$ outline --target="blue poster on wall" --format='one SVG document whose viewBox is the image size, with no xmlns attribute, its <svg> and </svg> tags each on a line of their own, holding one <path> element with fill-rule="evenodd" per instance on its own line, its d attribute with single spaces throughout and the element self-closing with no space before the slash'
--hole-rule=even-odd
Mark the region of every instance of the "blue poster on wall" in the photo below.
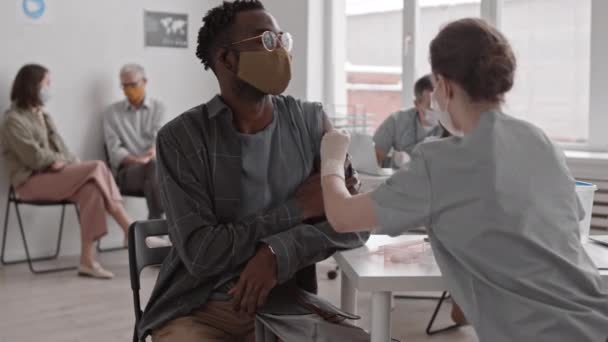
<svg viewBox="0 0 608 342">
<path fill-rule="evenodd" d="M 50 23 L 52 19 L 52 15 L 51 10 L 53 6 L 52 5 L 53 0 L 15 0 L 16 18 L 18 23 L 39 24 L 46 24 Z"/>
<path fill-rule="evenodd" d="M 22 6 L 23 14 L 32 19 L 38 19 L 42 17 L 45 13 L 46 9 L 46 5 L 45 0 L 22 0 Z"/>
</svg>

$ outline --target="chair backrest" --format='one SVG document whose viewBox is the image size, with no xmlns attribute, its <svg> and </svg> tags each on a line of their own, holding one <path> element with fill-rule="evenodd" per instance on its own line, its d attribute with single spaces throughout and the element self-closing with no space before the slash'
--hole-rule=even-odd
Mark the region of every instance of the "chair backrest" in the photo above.
<svg viewBox="0 0 608 342">
<path fill-rule="evenodd" d="M 15 190 L 13 186 L 11 185 L 10 185 L 8 193 L 9 199 L 9 201 L 17 200 L 18 198 Z"/>
<path fill-rule="evenodd" d="M 130 226 L 128 236 L 128 243 L 129 265 L 131 286 L 133 294 L 133 300 L 135 315 L 135 326 L 134 330 L 133 341 L 138 341 L 137 331 L 137 327 L 142 315 L 139 293 L 140 287 L 140 273 L 146 266 L 160 265 L 169 253 L 171 247 L 149 248 L 146 244 L 146 238 L 150 236 L 168 235 L 168 228 L 166 220 L 149 220 L 147 221 L 136 221 Z"/>
<path fill-rule="evenodd" d="M 140 290 L 140 273 L 144 268 L 149 266 L 160 265 L 169 253 L 171 247 L 149 248 L 146 244 L 146 238 L 152 236 L 160 236 L 169 234 L 166 220 L 150 220 L 146 221 L 136 221 L 130 226 L 128 239 L 129 265 L 130 270 L 131 286 L 133 290 Z"/>
<path fill-rule="evenodd" d="M 109 152 L 106 144 L 105 141 L 103 145 L 104 151 L 104 161 L 108 167 L 109 168 L 111 168 L 110 158 L 109 156 Z"/>
</svg>

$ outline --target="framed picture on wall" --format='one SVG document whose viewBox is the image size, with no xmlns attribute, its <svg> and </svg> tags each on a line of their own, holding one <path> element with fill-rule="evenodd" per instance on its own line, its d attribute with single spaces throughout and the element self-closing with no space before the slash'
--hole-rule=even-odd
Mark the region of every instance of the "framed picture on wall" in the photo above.
<svg viewBox="0 0 608 342">
<path fill-rule="evenodd" d="M 144 11 L 144 47 L 188 48 L 188 15 L 175 13 L 162 12 Z"/>
</svg>

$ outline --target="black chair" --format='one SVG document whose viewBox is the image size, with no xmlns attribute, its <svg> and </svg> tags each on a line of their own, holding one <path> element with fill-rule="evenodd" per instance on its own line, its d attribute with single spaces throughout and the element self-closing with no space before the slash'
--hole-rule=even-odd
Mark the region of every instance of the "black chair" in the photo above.
<svg viewBox="0 0 608 342">
<path fill-rule="evenodd" d="M 407 296 L 399 295 L 393 296 L 397 299 L 407 299 L 430 300 L 438 300 L 437 304 L 431 317 L 426 329 L 426 334 L 430 336 L 446 332 L 460 327 L 460 324 L 453 324 L 446 327 L 435 330 L 433 330 L 433 326 L 435 322 L 439 312 L 443 304 L 446 300 L 450 298 L 450 294 L 445 290 L 439 298 L 432 296 Z M 421 228 L 417 229 L 414 229 L 409 232 L 412 234 L 427 234 L 426 228 Z"/>
<path fill-rule="evenodd" d="M 105 248 L 101 248 L 101 239 L 99 239 L 97 243 L 97 251 L 100 253 L 116 251 L 125 249 L 125 246 L 121 246 Z M 145 198 L 143 191 L 131 192 L 124 191 L 123 189 L 120 189 L 121 195 L 124 197 L 128 197 Z M 107 167 L 111 169 L 111 166 L 109 160 L 109 155 L 108 150 L 106 145 L 104 143 L 104 150 L 105 162 Z"/>
<path fill-rule="evenodd" d="M 435 330 L 433 330 L 433 326 L 435 322 L 439 312 L 444 302 L 450 298 L 450 294 L 445 290 L 440 297 L 430 296 L 421 296 L 399 295 L 395 295 L 394 298 L 397 299 L 420 300 L 438 300 L 437 304 L 431 317 L 426 329 L 426 334 L 430 336 L 442 333 L 447 332 L 460 327 L 460 324 L 453 324 L 446 327 Z"/>
<path fill-rule="evenodd" d="M 50 268 L 40 270 L 33 267 L 33 262 L 52 260 L 57 258 L 60 252 L 64 224 L 65 210 L 66 206 L 73 205 L 76 211 L 80 223 L 80 217 L 77 205 L 73 202 L 69 201 L 28 201 L 19 199 L 12 185 L 9 189 L 4 225 L 1 255 L 0 261 L 4 265 L 9 265 L 27 262 L 31 272 L 35 274 L 40 274 L 73 270 L 77 269 L 77 266 Z M 61 215 L 55 254 L 45 257 L 32 257 L 28 245 L 19 206 L 24 205 L 44 207 L 57 206 L 61 206 Z M 11 203 L 14 204 L 21 236 L 26 255 L 26 259 L 20 259 L 7 261 L 5 258 L 5 249 L 6 245 Z"/>
<path fill-rule="evenodd" d="M 341 269 L 337 265 L 331 269 L 327 272 L 327 276 L 329 280 L 333 280 L 337 278 L 339 270 Z"/>
<path fill-rule="evenodd" d="M 433 325 L 435 321 L 439 311 L 443 303 L 450 297 L 448 292 L 444 291 L 441 296 L 437 304 L 433 314 L 430 320 L 426 329 L 426 333 L 430 336 L 441 333 L 453 330 L 460 327 L 461 325 L 456 323 L 443 328 L 438 329 L 433 331 Z"/>
<path fill-rule="evenodd" d="M 144 268 L 149 266 L 160 265 L 169 253 L 171 247 L 148 248 L 145 242 L 146 238 L 150 236 L 159 236 L 168 234 L 168 228 L 165 220 L 150 220 L 146 221 L 138 221 L 133 223 L 129 229 L 128 240 L 128 249 L 130 277 L 135 314 L 135 325 L 133 339 L 134 342 L 138 342 L 137 331 L 137 326 L 143 313 L 141 308 L 139 290 L 140 292 L 140 273 Z"/>
</svg>

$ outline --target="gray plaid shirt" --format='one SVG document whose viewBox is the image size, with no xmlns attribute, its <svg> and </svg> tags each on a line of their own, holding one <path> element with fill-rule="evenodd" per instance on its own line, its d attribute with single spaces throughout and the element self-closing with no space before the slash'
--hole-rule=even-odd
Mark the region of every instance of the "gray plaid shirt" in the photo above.
<svg viewBox="0 0 608 342">
<path fill-rule="evenodd" d="M 148 334 L 173 319 L 187 315 L 207 302 L 213 290 L 224 275 L 240 270 L 253 255 L 259 242 L 264 242 L 272 246 L 277 258 L 278 284 L 286 284 L 303 268 L 328 257 L 337 250 L 360 247 L 368 237 L 367 233 L 338 234 L 325 222 L 314 225 L 303 224 L 300 211 L 292 197 L 276 207 L 240 220 L 236 219 L 242 192 L 240 177 L 242 168 L 241 144 L 233 124 L 232 112 L 217 95 L 211 101 L 190 110 L 168 123 L 158 134 L 157 145 L 158 174 L 163 202 L 166 209 L 170 235 L 174 246 L 162 265 L 157 282 L 138 328 L 140 336 Z M 283 127 L 293 133 L 290 143 L 295 145 L 303 161 L 302 183 L 313 170 L 314 161 L 318 156 L 323 131 L 322 108 L 318 103 L 301 102 L 289 97 L 278 96 L 274 98 L 275 112 L 284 123 Z M 293 303 L 285 303 L 286 310 L 298 310 Z M 271 293 L 269 303 L 274 302 Z"/>
</svg>

